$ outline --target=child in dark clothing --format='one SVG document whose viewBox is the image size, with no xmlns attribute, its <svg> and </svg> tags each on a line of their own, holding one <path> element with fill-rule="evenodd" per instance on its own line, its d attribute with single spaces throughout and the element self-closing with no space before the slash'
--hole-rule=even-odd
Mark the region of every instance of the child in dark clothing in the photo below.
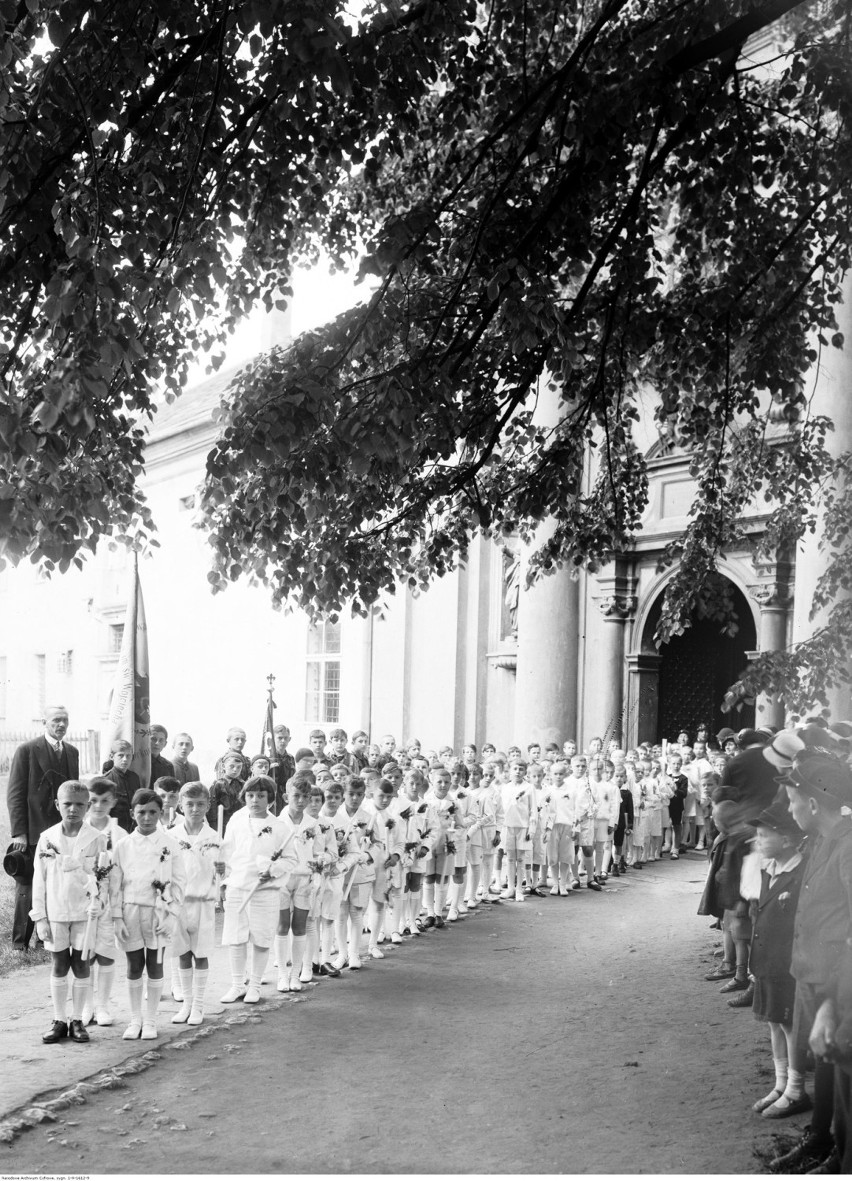
<svg viewBox="0 0 852 1181">
<path fill-rule="evenodd" d="M 131 832 L 134 826 L 131 811 L 131 801 L 134 795 L 142 786 L 136 773 L 129 769 L 133 754 L 133 747 L 127 740 L 118 739 L 113 742 L 110 749 L 112 764 L 110 770 L 102 777 L 112 781 L 115 786 L 115 801 L 112 812 L 119 826 L 126 832 Z"/>
<path fill-rule="evenodd" d="M 223 831 L 227 828 L 228 820 L 244 805 L 240 795 L 242 787 L 243 757 L 236 752 L 222 758 L 224 775 L 213 783 L 210 793 L 210 807 L 207 813 L 207 823 L 216 831 L 218 826 L 218 806 L 223 805 Z"/>
<path fill-rule="evenodd" d="M 762 860 L 760 898 L 753 906 L 753 933 L 750 958 L 750 969 L 755 979 L 754 1018 L 768 1023 L 775 1071 L 775 1083 L 769 1094 L 754 1103 L 753 1108 L 769 1119 L 793 1115 L 809 1109 L 811 1104 L 803 1089 L 804 1058 L 795 1045 L 792 1028 L 795 982 L 789 971 L 792 952 L 795 915 L 804 871 L 803 855 L 797 850 L 803 836 L 785 805 L 777 802 L 761 812 L 754 820 L 756 831 L 754 846 Z"/>
<path fill-rule="evenodd" d="M 634 809 L 632 792 L 627 782 L 627 774 L 622 763 L 615 769 L 614 778 L 616 786 L 620 793 L 620 800 L 618 822 L 613 833 L 613 849 L 612 872 L 615 877 L 627 871 L 627 866 L 623 853 L 623 847 L 625 835 L 633 830 L 634 820 Z"/>
</svg>

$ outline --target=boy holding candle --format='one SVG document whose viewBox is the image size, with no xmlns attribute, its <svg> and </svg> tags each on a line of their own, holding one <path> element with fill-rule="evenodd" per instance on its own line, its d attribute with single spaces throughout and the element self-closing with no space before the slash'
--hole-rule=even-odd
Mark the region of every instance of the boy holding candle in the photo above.
<svg viewBox="0 0 852 1181">
<path fill-rule="evenodd" d="M 157 1038 L 156 1016 L 163 988 L 163 949 L 172 936 L 184 894 L 186 877 L 181 849 L 171 834 L 161 828 L 162 800 L 154 791 L 140 789 L 131 801 L 136 829 L 117 845 L 114 856 L 115 871 L 122 898 L 121 914 L 115 921 L 116 937 L 127 956 L 127 982 L 131 1019 L 122 1037 L 126 1040 L 141 1039 L 150 1040 Z M 143 1017 L 142 999 L 146 984 L 142 972 L 147 973 L 146 1009 Z"/>
<path fill-rule="evenodd" d="M 185 784 L 180 791 L 181 814 L 170 833 L 182 849 L 186 874 L 186 889 L 179 915 L 173 946 L 173 954 L 177 959 L 182 1006 L 172 1019 L 172 1023 L 197 1025 L 202 1023 L 204 999 L 208 977 L 209 955 L 214 943 L 215 909 L 217 894 L 217 865 L 223 838 L 206 823 L 206 815 L 209 805 L 209 791 L 198 781 Z"/>
<path fill-rule="evenodd" d="M 107 851 L 107 837 L 97 832 L 84 821 L 89 799 L 86 787 L 78 781 L 67 781 L 58 788 L 56 806 L 61 818 L 59 823 L 45 830 L 39 838 L 34 861 L 31 916 L 38 934 L 52 955 L 51 992 L 54 1014 L 53 1026 L 42 1036 L 43 1043 L 53 1044 L 67 1037 L 76 1042 L 89 1042 L 89 1036 L 82 1022 L 83 1008 L 87 998 L 89 970 L 88 958 L 83 953 L 97 892 L 95 872 L 99 867 L 99 857 Z M 69 968 L 73 975 L 71 1021 L 67 1021 L 67 979 Z M 118 907 L 117 896 L 113 885 L 110 906 Z"/>
<path fill-rule="evenodd" d="M 83 1013 L 83 1024 L 89 1024 L 93 1015 L 98 1026 L 112 1026 L 113 1018 L 109 1007 L 115 972 L 115 936 L 113 916 L 110 906 L 104 906 L 98 918 L 96 938 L 94 946 L 94 963 L 90 965 L 89 990 Z M 107 852 L 100 867 L 102 871 L 112 865 L 114 848 L 127 834 L 112 813 L 116 799 L 114 782 L 110 775 L 94 778 L 88 785 L 89 805 L 85 821 L 98 832 L 105 833 L 107 838 Z M 102 903 L 106 902 L 105 890 L 100 889 Z M 97 967 L 97 980 L 95 989 L 95 967 Z"/>
</svg>

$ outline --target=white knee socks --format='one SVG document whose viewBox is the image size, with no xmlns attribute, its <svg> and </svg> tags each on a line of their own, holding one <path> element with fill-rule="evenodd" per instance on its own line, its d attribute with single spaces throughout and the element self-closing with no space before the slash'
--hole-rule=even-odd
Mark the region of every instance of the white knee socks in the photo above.
<svg viewBox="0 0 852 1181">
<path fill-rule="evenodd" d="M 50 980 L 50 990 L 54 1013 L 54 1019 L 58 1021 L 66 1021 L 68 1004 L 67 997 L 67 975 L 62 977 L 51 975 Z"/>
</svg>

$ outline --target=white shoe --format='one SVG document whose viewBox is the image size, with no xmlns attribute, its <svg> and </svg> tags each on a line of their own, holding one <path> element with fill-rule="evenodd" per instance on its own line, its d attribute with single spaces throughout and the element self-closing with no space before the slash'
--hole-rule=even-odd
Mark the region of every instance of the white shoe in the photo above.
<svg viewBox="0 0 852 1181">
<path fill-rule="evenodd" d="M 110 1011 L 106 1008 L 96 1009 L 95 1016 L 95 1021 L 98 1026 L 111 1026 L 114 1019 Z"/>
<path fill-rule="evenodd" d="M 84 1027 L 88 1026 L 91 1022 L 93 1018 L 93 1009 L 91 1004 L 87 1001 L 82 1010 L 81 1016 L 81 1020 Z"/>
<path fill-rule="evenodd" d="M 303 968 L 298 978 L 299 982 L 304 985 L 305 984 L 312 983 L 313 979 L 313 974 L 312 969 L 305 969 Z"/>
<path fill-rule="evenodd" d="M 349 966 L 350 970 L 360 970 L 362 966 L 362 962 L 359 956 L 354 956 L 349 959 Z M 382 958 L 384 958 L 382 954 Z"/>
<path fill-rule="evenodd" d="M 348 960 L 346 955 L 339 955 L 332 961 L 335 968 L 341 971 L 347 967 Z"/>
<path fill-rule="evenodd" d="M 466 911 L 473 910 L 477 909 L 478 905 L 478 899 L 469 899 L 465 901 L 464 906 Z"/>
<path fill-rule="evenodd" d="M 500 898 L 507 900 L 512 897 L 511 891 L 506 886 L 500 893 Z"/>
<path fill-rule="evenodd" d="M 403 938 L 401 934 L 397 931 L 392 931 L 390 938 L 391 943 L 396 944 L 400 944 L 403 942 Z"/>
<path fill-rule="evenodd" d="M 141 1020 L 133 1019 L 128 1025 L 122 1035 L 123 1040 L 135 1040 L 139 1038 L 142 1030 L 142 1024 Z"/>
<path fill-rule="evenodd" d="M 244 997 L 244 1003 L 249 1004 L 256 1004 L 260 1002 L 261 996 L 259 988 L 255 986 L 250 985 Z"/>
<path fill-rule="evenodd" d="M 559 888 L 556 884 L 550 890 L 550 896 L 558 896 L 560 892 Z"/>
<path fill-rule="evenodd" d="M 141 1028 L 141 1040 L 155 1040 L 158 1036 L 158 1031 L 155 1023 L 148 1021 L 144 1021 Z"/>
<path fill-rule="evenodd" d="M 204 1014 L 203 1009 L 203 1005 L 199 1002 L 193 1001 L 190 1014 L 186 1024 L 196 1026 L 202 1023 Z"/>
<path fill-rule="evenodd" d="M 523 890 L 516 890 L 515 897 L 515 902 L 525 902 L 525 896 Z"/>
<path fill-rule="evenodd" d="M 171 1020 L 173 1024 L 182 1024 L 187 1023 L 191 1010 L 191 1004 L 184 1000 L 178 1012 L 174 1014 Z"/>
<path fill-rule="evenodd" d="M 458 903 L 458 913 L 463 916 L 468 913 L 468 905 L 463 901 Z"/>
<path fill-rule="evenodd" d="M 384 952 L 381 951 L 378 947 L 374 945 L 369 948 L 369 954 L 371 958 L 376 959 L 381 959 L 385 958 Z"/>
<path fill-rule="evenodd" d="M 229 1004 L 243 1000 L 246 994 L 246 990 L 244 986 L 238 985 L 232 985 L 226 993 L 220 999 L 220 1003 L 225 1004 Z"/>
<path fill-rule="evenodd" d="M 179 1003 L 184 1003 L 185 999 L 180 989 L 176 989 L 173 987 L 171 992 L 171 996 L 173 1000 Z"/>
<path fill-rule="evenodd" d="M 451 906 L 448 913 L 447 917 L 447 921 L 454 922 L 458 920 L 459 916 L 459 909 L 455 906 Z"/>
<path fill-rule="evenodd" d="M 289 992 L 291 989 L 290 975 L 286 972 L 279 975 L 277 983 L 277 992 Z"/>
<path fill-rule="evenodd" d="M 379 944 L 383 943 L 386 937 L 383 930 L 377 937 L 376 941 L 378 945 Z"/>
</svg>

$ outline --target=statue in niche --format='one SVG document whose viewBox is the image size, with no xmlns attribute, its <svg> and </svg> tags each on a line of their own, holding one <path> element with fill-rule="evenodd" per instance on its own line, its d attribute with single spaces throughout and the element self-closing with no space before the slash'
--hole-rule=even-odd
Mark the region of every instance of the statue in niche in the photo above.
<svg viewBox="0 0 852 1181">
<path fill-rule="evenodd" d="M 501 632 L 503 637 L 509 637 L 517 641 L 518 609 L 521 574 L 521 563 L 520 554 L 507 545 L 503 545 L 502 549 L 503 563 L 503 576 L 504 588 L 502 622 Z"/>
</svg>

